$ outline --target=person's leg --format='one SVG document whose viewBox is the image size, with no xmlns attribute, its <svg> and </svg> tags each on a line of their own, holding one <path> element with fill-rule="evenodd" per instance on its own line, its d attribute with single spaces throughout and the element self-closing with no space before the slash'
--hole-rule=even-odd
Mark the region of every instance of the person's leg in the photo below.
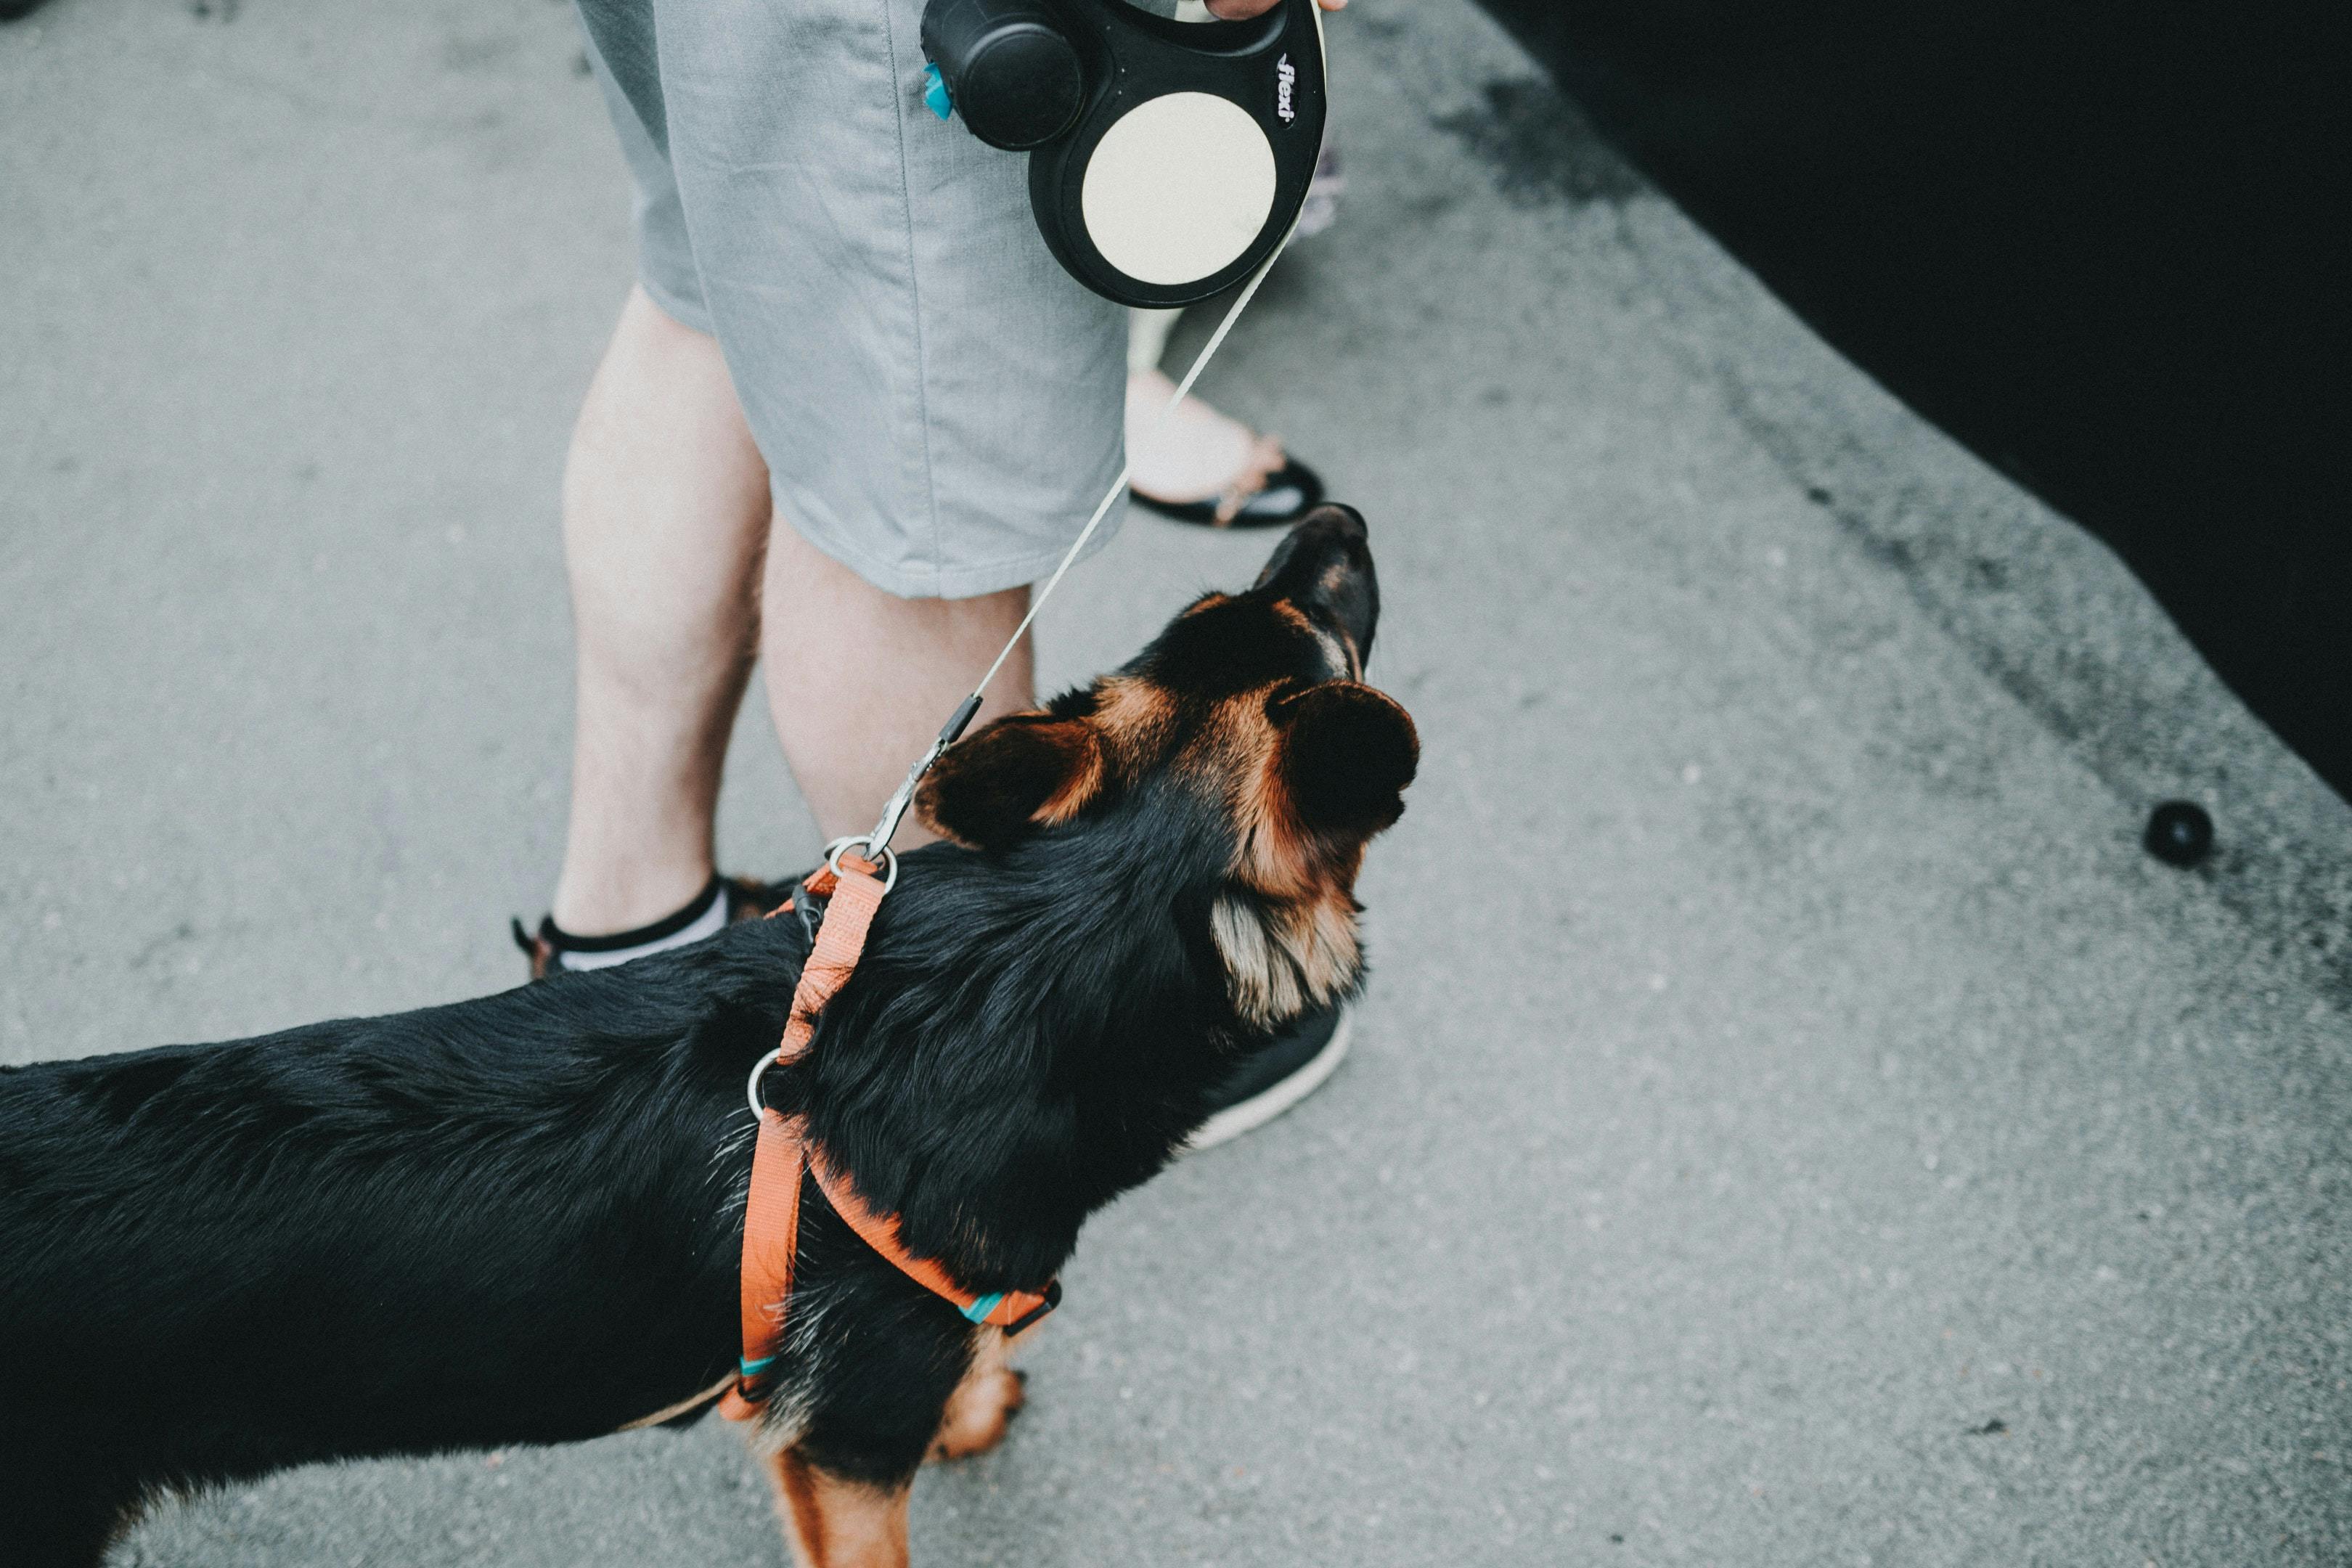
<svg viewBox="0 0 2352 1568">
<path fill-rule="evenodd" d="M 871 829 L 885 802 L 994 658 L 1027 608 L 1029 589 L 1023 587 L 962 599 L 905 599 L 876 587 L 803 539 L 780 516 L 772 531 L 766 566 L 761 656 L 775 727 L 796 781 L 827 840 Z M 1025 637 L 992 684 L 977 723 L 1034 703 L 1031 639 Z M 932 837 L 910 813 L 893 843 L 898 851 L 915 847 Z"/>
<path fill-rule="evenodd" d="M 596 936 L 642 927 L 677 910 L 707 885 L 712 873 L 712 819 L 728 739 L 745 686 L 757 638 L 760 558 L 769 533 L 769 479 L 715 340 L 670 319 L 638 288 L 632 290 L 576 425 L 563 482 L 564 534 L 577 640 L 577 698 L 572 808 L 565 858 L 552 909 L 555 924 L 576 936 Z"/>
<path fill-rule="evenodd" d="M 573 598 L 578 667 L 572 818 L 552 920 L 567 935 L 590 938 L 635 931 L 675 914 L 708 885 L 713 873 L 712 824 L 728 740 L 755 651 L 762 643 L 775 726 L 796 780 L 828 839 L 870 827 L 888 795 L 1011 634 L 1027 605 L 1026 587 L 961 600 L 908 600 L 880 591 L 772 519 L 767 469 L 752 442 L 715 341 L 673 320 L 633 289 L 576 426 L 564 482 L 565 545 Z M 1032 702 L 1031 650 L 1025 638 L 991 687 L 983 719 Z M 912 848 L 930 836 L 909 816 L 896 847 Z M 780 610 L 762 637 L 762 552 L 766 599 Z"/>
</svg>

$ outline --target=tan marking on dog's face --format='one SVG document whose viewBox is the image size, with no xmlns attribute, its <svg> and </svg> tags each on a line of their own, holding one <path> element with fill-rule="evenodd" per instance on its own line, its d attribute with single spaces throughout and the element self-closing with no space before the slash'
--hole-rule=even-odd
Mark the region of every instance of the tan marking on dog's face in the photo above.
<svg viewBox="0 0 2352 1568">
<path fill-rule="evenodd" d="M 1283 783 L 1280 763 L 1284 736 L 1266 713 L 1274 685 L 1222 702 L 1192 765 L 1219 775 L 1235 829 L 1232 876 L 1245 891 L 1222 897 L 1212 909 L 1212 933 L 1225 962 L 1236 1009 L 1246 1021 L 1262 1027 L 1276 1026 L 1339 998 L 1356 981 L 1361 961 L 1353 885 L 1362 861 L 1364 841 L 1315 833 L 1300 822 Z"/>
<path fill-rule="evenodd" d="M 1361 661 L 1351 641 L 1341 633 L 1322 626 L 1297 605 L 1286 600 L 1275 602 L 1273 608 L 1277 617 L 1315 639 L 1333 670 L 1345 672 L 1349 679 L 1358 679 L 1361 672 Z"/>
<path fill-rule="evenodd" d="M 1362 653 L 1339 620 L 1286 596 L 1255 591 L 1240 597 L 1211 593 L 1192 604 L 1130 666 L 1016 721 L 1063 733 L 1055 744 L 1071 766 L 1024 820 L 1040 827 L 1073 824 L 1091 808 L 1164 781 L 1218 808 L 1230 834 L 1228 890 L 1211 900 L 1210 933 L 1225 963 L 1235 1009 L 1253 1025 L 1270 1027 L 1343 995 L 1356 982 L 1361 963 L 1353 887 L 1370 835 L 1387 824 L 1333 807 L 1321 786 L 1331 763 L 1302 772 L 1287 747 L 1330 743 L 1331 728 L 1298 722 L 1300 712 L 1329 713 L 1331 703 L 1301 700 L 1337 683 L 1353 685 L 1363 668 Z M 1316 781 L 1313 817 L 1291 796 L 1294 779 Z M 1347 586 L 1344 565 L 1319 579 L 1321 589 L 1336 595 Z"/>
<path fill-rule="evenodd" d="M 1301 902 L 1270 907 L 1232 893 L 1219 899 L 1212 910 L 1212 934 L 1227 968 L 1232 1001 L 1241 1016 L 1255 1026 L 1269 1028 L 1338 1000 L 1353 984 L 1361 963 L 1353 897 L 1336 891 Z"/>
<path fill-rule="evenodd" d="M 1262 894 L 1279 900 L 1305 898 L 1339 875 L 1351 883 L 1355 866 L 1341 846 L 1327 843 L 1305 827 L 1291 800 L 1280 767 L 1283 736 L 1268 715 L 1268 701 L 1276 688 L 1270 685 L 1220 703 L 1214 729 L 1229 778 L 1229 795 L 1236 834 L 1235 875 Z"/>
<path fill-rule="evenodd" d="M 1365 666 L 1362 653 L 1355 639 L 1342 628 L 1335 632 L 1324 633 L 1328 647 L 1334 651 L 1349 679 L 1360 682 L 1364 678 Z"/>
</svg>

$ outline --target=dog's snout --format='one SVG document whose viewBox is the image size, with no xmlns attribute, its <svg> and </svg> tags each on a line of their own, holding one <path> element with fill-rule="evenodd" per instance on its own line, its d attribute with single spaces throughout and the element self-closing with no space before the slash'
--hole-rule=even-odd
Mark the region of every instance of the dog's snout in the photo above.
<svg viewBox="0 0 2352 1568">
<path fill-rule="evenodd" d="M 1368 662 L 1379 614 L 1379 594 L 1365 519 L 1352 507 L 1328 503 L 1311 513 L 1280 543 L 1258 579 L 1256 588 L 1275 594 L 1306 611 L 1314 620 L 1346 637 L 1359 666 Z"/>
</svg>

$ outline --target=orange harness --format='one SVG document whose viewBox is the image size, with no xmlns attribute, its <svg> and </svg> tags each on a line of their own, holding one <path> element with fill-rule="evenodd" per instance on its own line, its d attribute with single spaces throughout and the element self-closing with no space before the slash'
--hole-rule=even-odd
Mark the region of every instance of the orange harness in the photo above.
<svg viewBox="0 0 2352 1568">
<path fill-rule="evenodd" d="M 843 852 L 805 881 L 810 895 L 829 900 L 813 950 L 795 990 L 783 1037 L 774 1056 L 762 1058 L 751 1081 L 759 1125 L 746 1210 L 740 1267 L 742 1352 L 737 1377 L 721 1400 L 721 1414 L 736 1421 L 753 1417 L 768 1395 L 768 1378 L 778 1352 L 793 1284 L 803 1174 L 812 1175 L 834 1209 L 868 1246 L 920 1285 L 954 1304 L 967 1320 L 1019 1333 L 1059 1304 L 1059 1281 L 1050 1282 L 1044 1292 L 977 1293 L 960 1287 L 937 1262 L 911 1254 L 900 1240 L 897 1217 L 868 1206 L 808 1135 L 804 1121 L 758 1104 L 758 1082 L 767 1068 L 796 1061 L 806 1054 L 821 1010 L 849 979 L 859 959 L 875 913 L 887 888 L 872 860 Z M 775 914 L 793 908 L 790 900 Z"/>
</svg>

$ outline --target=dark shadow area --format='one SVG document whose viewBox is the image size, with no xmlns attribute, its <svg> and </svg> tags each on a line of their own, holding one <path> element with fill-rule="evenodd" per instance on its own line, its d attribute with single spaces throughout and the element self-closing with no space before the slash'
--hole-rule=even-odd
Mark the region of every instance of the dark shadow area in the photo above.
<svg viewBox="0 0 2352 1568">
<path fill-rule="evenodd" d="M 2150 587 L 2228 683 L 2340 792 L 2352 793 L 2352 540 L 2337 472 L 2347 423 L 2339 372 L 2345 290 L 2340 245 L 2322 238 L 2326 212 L 2341 206 L 2339 51 L 2284 7 L 2165 12 L 2104 0 L 2064 7 L 1987 0 L 1938 9 L 1824 3 L 1754 7 L 1707 1 L 1486 0 L 1625 153 L 1832 344 L 1957 438 L 2106 540 Z"/>
</svg>

